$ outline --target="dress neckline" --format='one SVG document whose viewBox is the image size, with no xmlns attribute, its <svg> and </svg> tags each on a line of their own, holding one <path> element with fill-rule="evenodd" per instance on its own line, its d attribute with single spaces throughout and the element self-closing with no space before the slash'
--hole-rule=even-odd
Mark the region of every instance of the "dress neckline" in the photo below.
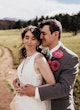
<svg viewBox="0 0 80 110">
<path fill-rule="evenodd" d="M 36 52 L 31 55 L 26 57 L 26 59 L 28 59 L 35 55 L 37 52 Z"/>
<path fill-rule="evenodd" d="M 34 54 L 33 52 L 33 55 L 26 57 L 23 63 L 21 71 L 21 75 L 22 77 L 22 73 L 24 68 L 25 63 L 28 63 L 35 54 L 39 52 L 35 52 Z"/>
</svg>

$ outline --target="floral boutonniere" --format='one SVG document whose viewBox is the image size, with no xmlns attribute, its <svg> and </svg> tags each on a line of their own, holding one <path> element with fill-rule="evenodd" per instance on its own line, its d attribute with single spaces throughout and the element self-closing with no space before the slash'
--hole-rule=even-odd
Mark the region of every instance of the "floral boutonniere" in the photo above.
<svg viewBox="0 0 80 110">
<path fill-rule="evenodd" d="M 60 68 L 60 64 L 58 60 L 59 59 L 63 57 L 63 52 L 62 51 L 58 49 L 59 50 L 54 51 L 52 54 L 52 58 L 48 57 L 51 59 L 48 59 L 48 63 L 52 71 L 56 71 Z"/>
</svg>

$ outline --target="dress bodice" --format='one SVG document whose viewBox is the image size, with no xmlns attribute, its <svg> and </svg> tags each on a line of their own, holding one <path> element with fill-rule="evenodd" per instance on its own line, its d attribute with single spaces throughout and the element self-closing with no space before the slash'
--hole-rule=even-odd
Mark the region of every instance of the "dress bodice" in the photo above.
<svg viewBox="0 0 80 110">
<path fill-rule="evenodd" d="M 17 70 L 18 75 L 19 79 L 23 85 L 26 84 L 31 84 L 35 86 L 37 86 L 41 85 L 42 81 L 42 77 L 40 73 L 36 72 L 34 66 L 35 59 L 38 54 L 41 54 L 37 52 L 32 55 L 32 56 L 25 58 L 19 66 Z"/>
</svg>

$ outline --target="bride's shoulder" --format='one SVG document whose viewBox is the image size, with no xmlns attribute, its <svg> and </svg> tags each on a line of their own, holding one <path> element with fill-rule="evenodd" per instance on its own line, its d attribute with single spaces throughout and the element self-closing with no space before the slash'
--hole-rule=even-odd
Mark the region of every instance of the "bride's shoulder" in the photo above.
<svg viewBox="0 0 80 110">
<path fill-rule="evenodd" d="M 36 56 L 37 59 L 42 58 L 45 56 L 41 53 L 37 52 L 38 54 Z"/>
<path fill-rule="evenodd" d="M 44 62 L 42 61 L 46 59 L 45 58 L 43 54 L 42 53 L 38 53 L 38 54 L 35 59 L 37 63 Z"/>
</svg>

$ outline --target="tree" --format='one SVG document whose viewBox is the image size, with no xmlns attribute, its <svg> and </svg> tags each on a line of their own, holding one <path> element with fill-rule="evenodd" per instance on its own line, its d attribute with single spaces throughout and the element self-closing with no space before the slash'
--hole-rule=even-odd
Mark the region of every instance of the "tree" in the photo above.
<svg viewBox="0 0 80 110">
<path fill-rule="evenodd" d="M 33 23 L 32 24 L 36 26 L 38 25 L 38 18 L 36 17 L 33 21 Z"/>
<path fill-rule="evenodd" d="M 73 17 L 72 15 L 71 22 L 71 31 L 75 34 L 73 35 L 77 35 L 78 27 L 77 16 L 75 14 Z"/>
<path fill-rule="evenodd" d="M 14 29 L 18 29 L 22 28 L 21 21 L 19 20 L 15 22 L 17 23 L 14 24 Z"/>
</svg>

